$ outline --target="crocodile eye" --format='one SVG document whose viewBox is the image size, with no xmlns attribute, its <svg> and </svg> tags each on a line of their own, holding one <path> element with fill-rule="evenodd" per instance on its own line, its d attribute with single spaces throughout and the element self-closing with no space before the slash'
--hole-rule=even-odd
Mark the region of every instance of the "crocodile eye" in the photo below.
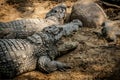
<svg viewBox="0 0 120 80">
<path fill-rule="evenodd" d="M 54 13 L 57 13 L 57 10 L 54 10 Z"/>
<path fill-rule="evenodd" d="M 65 9 L 62 9 L 62 12 L 65 13 Z"/>
<path fill-rule="evenodd" d="M 50 28 L 52 28 L 52 26 L 47 27 Z"/>
</svg>

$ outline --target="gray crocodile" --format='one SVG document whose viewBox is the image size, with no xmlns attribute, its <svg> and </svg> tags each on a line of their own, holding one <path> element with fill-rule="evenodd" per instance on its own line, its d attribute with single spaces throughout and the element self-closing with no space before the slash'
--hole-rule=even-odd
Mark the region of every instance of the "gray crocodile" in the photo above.
<svg viewBox="0 0 120 80">
<path fill-rule="evenodd" d="M 77 31 L 82 24 L 81 21 L 77 20 L 73 20 L 73 21 L 67 24 L 63 25 L 54 25 L 46 27 L 41 31 L 37 32 L 31 36 L 30 36 L 25 39 L 0 39 L 0 74 L 2 79 L 7 78 L 9 79 L 14 78 L 14 77 L 23 73 L 31 71 L 37 69 L 35 70 L 39 70 L 48 73 L 52 72 L 56 70 L 64 70 L 68 68 L 70 68 L 69 65 L 66 64 L 61 62 L 55 61 L 55 59 L 56 57 L 62 55 L 57 51 L 56 44 L 60 39 L 63 36 L 68 35 L 73 33 L 71 32 Z"/>
<path fill-rule="evenodd" d="M 35 33 L 36 32 L 40 31 L 45 27 L 55 24 L 62 24 L 63 21 L 66 15 L 66 6 L 65 4 L 61 4 L 51 9 L 46 15 L 45 19 L 26 19 L 16 20 L 8 22 L 0 22 L 0 38 L 12 39 L 17 38 L 15 39 L 19 38 L 23 39 L 26 38 L 26 37 L 31 35 Z"/>
</svg>

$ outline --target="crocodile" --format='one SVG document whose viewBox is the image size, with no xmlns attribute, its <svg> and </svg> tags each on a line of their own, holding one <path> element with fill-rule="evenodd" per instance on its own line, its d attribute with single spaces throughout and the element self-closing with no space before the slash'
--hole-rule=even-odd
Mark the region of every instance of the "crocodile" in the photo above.
<svg viewBox="0 0 120 80">
<path fill-rule="evenodd" d="M 70 17 L 70 21 L 74 19 L 78 19 L 82 21 L 83 22 L 83 26 L 88 27 L 96 27 L 94 28 L 99 27 L 100 27 L 104 21 L 106 21 L 108 19 L 107 16 L 104 11 L 98 4 L 91 0 L 81 0 L 77 2 L 73 5 L 72 10 Z"/>
<path fill-rule="evenodd" d="M 40 31 L 45 27 L 55 24 L 62 24 L 63 20 L 64 21 L 66 14 L 66 5 L 64 4 L 60 4 L 56 6 L 49 11 L 46 15 L 44 19 L 36 19 L 38 18 L 34 19 L 36 18 L 32 19 L 31 18 L 25 19 L 15 20 L 7 22 L 0 22 L 0 38 L 8 39 L 12 39 L 16 38 L 17 40 L 17 38 L 24 39 L 28 37 L 26 36 L 30 36 L 32 35 L 36 32 Z"/>
<path fill-rule="evenodd" d="M 102 25 L 103 29 L 102 27 L 101 33 L 102 31 L 102 36 L 106 38 L 108 40 L 106 41 L 117 43 L 117 38 L 119 38 L 120 36 L 120 20 L 114 20 L 116 21 L 107 20 L 109 21 L 105 21 Z"/>
<path fill-rule="evenodd" d="M 57 61 L 55 61 L 55 58 L 60 56 L 61 55 L 58 51 L 56 47 L 56 43 L 61 39 L 61 37 L 72 34 L 73 32 L 78 31 L 81 26 L 82 26 L 82 22 L 78 20 L 73 20 L 72 22 L 64 24 L 65 25 L 53 25 L 46 27 L 41 31 L 39 31 L 35 33 L 31 36 L 30 36 L 25 39 L 0 39 L 0 75 L 2 79 L 7 79 L 5 78 L 11 79 L 17 76 L 18 75 L 34 70 L 38 70 L 43 72 L 48 73 L 58 70 L 62 71 L 67 69 L 71 67 L 67 64 Z"/>
</svg>

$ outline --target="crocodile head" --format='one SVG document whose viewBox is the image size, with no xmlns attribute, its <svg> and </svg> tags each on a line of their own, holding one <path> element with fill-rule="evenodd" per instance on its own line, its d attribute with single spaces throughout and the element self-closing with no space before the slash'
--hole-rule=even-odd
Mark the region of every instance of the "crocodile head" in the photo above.
<svg viewBox="0 0 120 80">
<path fill-rule="evenodd" d="M 69 23 L 62 25 L 53 25 L 46 27 L 42 30 L 42 32 L 49 35 L 50 37 L 51 35 L 51 41 L 54 41 L 55 43 L 63 36 L 69 35 L 73 33 L 71 32 L 74 32 L 78 30 L 78 28 L 82 26 L 82 22 L 80 20 L 76 19 L 74 20 Z"/>
<path fill-rule="evenodd" d="M 57 25 L 53 25 L 51 26 L 45 27 L 42 32 L 48 35 L 49 36 L 49 40 L 53 42 L 54 43 L 55 43 L 60 39 L 63 34 L 63 28 L 61 27 L 57 27 Z"/>
<path fill-rule="evenodd" d="M 53 8 L 47 13 L 45 18 L 48 18 L 52 20 L 56 20 L 54 21 L 58 20 L 59 23 L 63 23 L 64 20 L 66 16 L 66 5 L 65 4 L 61 4 Z"/>
</svg>

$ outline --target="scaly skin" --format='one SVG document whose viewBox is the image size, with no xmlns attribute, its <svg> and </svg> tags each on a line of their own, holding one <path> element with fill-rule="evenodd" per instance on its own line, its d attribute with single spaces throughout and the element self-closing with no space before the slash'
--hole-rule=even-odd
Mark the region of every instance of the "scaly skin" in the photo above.
<svg viewBox="0 0 120 80">
<path fill-rule="evenodd" d="M 38 70 L 40 70 L 49 73 L 56 70 L 63 70 L 71 67 L 69 67 L 69 66 L 64 63 L 60 62 L 54 60 L 56 57 L 61 55 L 62 54 L 58 53 L 56 46 L 56 44 L 61 37 L 67 35 L 72 34 L 72 32 L 77 31 L 82 24 L 79 20 L 75 20 L 72 22 L 62 26 L 60 25 L 55 25 L 44 28 L 43 30 L 36 33 L 31 36 L 30 36 L 26 39 L 0 39 L 0 74 L 2 78 L 12 78 L 20 74 L 37 69 Z"/>
<path fill-rule="evenodd" d="M 56 24 L 61 24 L 61 23 L 64 19 L 66 15 L 66 6 L 64 4 L 60 4 L 62 5 L 59 5 L 50 10 L 46 15 L 45 19 L 26 19 L 16 20 L 4 23 L 2 22 L 0 22 L 0 38 L 12 39 L 17 38 L 15 39 L 20 38 L 20 39 L 27 38 L 29 36 L 30 36 L 37 32 L 42 30 L 44 28 L 51 25 Z"/>
</svg>

